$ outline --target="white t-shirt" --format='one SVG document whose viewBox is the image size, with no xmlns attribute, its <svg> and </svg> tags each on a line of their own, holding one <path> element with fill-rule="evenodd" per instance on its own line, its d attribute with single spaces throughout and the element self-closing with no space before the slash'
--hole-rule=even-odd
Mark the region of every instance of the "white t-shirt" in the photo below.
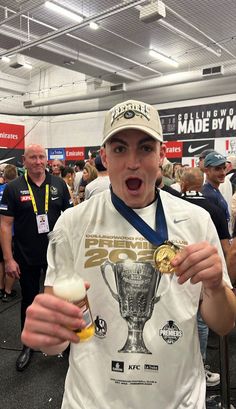
<svg viewBox="0 0 236 409">
<path fill-rule="evenodd" d="M 110 180 L 108 175 L 104 176 L 99 176 L 95 179 L 86 185 L 85 190 L 85 200 L 89 199 L 90 197 L 103 191 L 109 189 L 110 184 Z"/>
<path fill-rule="evenodd" d="M 177 284 L 176 275 L 162 274 L 158 287 L 159 274 L 153 267 L 153 246 L 118 213 L 111 202 L 109 191 L 105 191 L 78 206 L 63 213 L 54 228 L 63 230 L 63 234 L 69 242 L 73 253 L 75 272 L 91 283 L 88 295 L 95 324 L 95 336 L 87 342 L 78 344 L 71 344 L 68 373 L 66 379 L 62 409 L 185 409 L 205 409 L 205 375 L 199 345 L 196 316 L 198 309 L 201 292 L 201 283 L 194 285 L 189 281 L 182 285 Z M 204 240 L 208 241 L 217 247 L 222 255 L 220 243 L 214 226 L 208 213 L 203 209 L 164 192 L 160 192 L 168 228 L 169 239 L 175 243 L 185 242 L 189 244 Z M 145 208 L 136 211 L 154 229 L 156 202 Z M 45 285 L 53 285 L 55 275 L 52 265 L 52 253 L 49 245 L 48 257 L 49 265 Z M 73 265 L 68 271 L 73 275 Z"/>
</svg>

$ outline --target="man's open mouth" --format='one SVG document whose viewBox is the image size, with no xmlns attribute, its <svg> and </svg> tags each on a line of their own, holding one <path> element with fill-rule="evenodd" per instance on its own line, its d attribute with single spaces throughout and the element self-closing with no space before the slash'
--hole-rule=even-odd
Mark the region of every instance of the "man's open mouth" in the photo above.
<svg viewBox="0 0 236 409">
<path fill-rule="evenodd" d="M 142 183 L 142 180 L 138 178 L 129 178 L 126 180 L 126 184 L 128 188 L 128 189 L 133 191 L 137 190 L 141 187 Z"/>
</svg>

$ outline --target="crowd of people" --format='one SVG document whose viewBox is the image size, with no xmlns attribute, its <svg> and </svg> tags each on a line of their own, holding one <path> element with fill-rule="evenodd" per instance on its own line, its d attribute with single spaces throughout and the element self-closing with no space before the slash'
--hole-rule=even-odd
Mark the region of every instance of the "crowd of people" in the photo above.
<svg viewBox="0 0 236 409">
<path fill-rule="evenodd" d="M 1 298 L 14 290 L 7 287 L 7 279 L 19 280 L 22 294 L 21 309 L 22 350 L 16 362 L 16 369 L 22 372 L 29 365 L 34 349 L 50 355 L 59 354 L 69 347 L 70 357 L 62 405 L 62 409 L 119 409 L 123 407 L 139 409 L 143 407 L 165 409 L 204 409 L 206 386 L 214 386 L 220 382 L 220 376 L 204 366 L 207 362 L 206 352 L 209 328 L 220 336 L 228 334 L 235 327 L 236 303 L 233 289 L 236 282 L 236 253 L 235 198 L 236 157 L 232 155 L 226 158 L 214 149 L 201 152 L 196 168 L 172 163 L 165 158 L 166 151 L 158 112 L 149 104 L 131 100 L 118 104 L 106 113 L 102 146 L 99 153 L 88 162 L 78 161 L 73 169 L 56 160 L 48 167 L 45 149 L 41 145 L 33 144 L 26 147 L 24 155 L 24 174 L 5 185 L 1 200 L 1 225 L 2 269 L 0 285 Z M 79 276 L 84 279 L 90 303 L 95 335 L 86 343 L 80 341 L 80 333 L 88 324 L 88 310 L 82 310 L 78 304 L 54 295 L 53 286 L 57 279 L 65 275 L 69 278 Z M 59 254 L 62 260 L 68 258 L 68 271 L 59 270 L 55 262 L 57 250 L 54 243 L 48 237 L 53 230 L 55 237 L 62 237 L 68 252 Z M 40 292 L 40 274 L 46 274 L 44 292 Z"/>
</svg>

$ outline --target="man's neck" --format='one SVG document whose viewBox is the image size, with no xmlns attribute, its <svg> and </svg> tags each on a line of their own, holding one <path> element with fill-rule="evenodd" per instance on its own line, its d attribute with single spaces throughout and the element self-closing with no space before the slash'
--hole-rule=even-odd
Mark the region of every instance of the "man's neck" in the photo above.
<svg viewBox="0 0 236 409">
<path fill-rule="evenodd" d="M 219 190 L 219 187 L 220 183 L 213 182 L 207 179 L 206 178 L 206 182 L 213 186 L 215 189 Z"/>
<path fill-rule="evenodd" d="M 28 172 L 28 175 L 33 182 L 38 186 L 40 186 L 44 181 L 46 177 L 45 171 L 44 173 L 39 172 L 41 173 L 37 174 L 32 174 Z"/>
</svg>

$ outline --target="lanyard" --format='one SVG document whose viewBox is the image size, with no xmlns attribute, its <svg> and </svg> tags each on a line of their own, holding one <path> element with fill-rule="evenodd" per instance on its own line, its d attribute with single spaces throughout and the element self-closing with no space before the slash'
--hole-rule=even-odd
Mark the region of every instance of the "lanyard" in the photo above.
<svg viewBox="0 0 236 409">
<path fill-rule="evenodd" d="M 27 171 L 26 171 L 24 176 L 26 181 L 29 192 L 31 197 L 33 209 L 35 214 L 37 215 L 38 213 L 38 211 L 34 195 L 31 187 L 28 181 Z M 49 213 L 48 212 L 49 200 L 49 184 L 46 184 L 45 189 L 45 214 Z"/>
<path fill-rule="evenodd" d="M 168 234 L 166 221 L 164 212 L 159 192 L 157 189 L 157 195 L 156 218 L 156 231 L 151 228 L 134 210 L 126 205 L 113 191 L 111 186 L 111 200 L 114 206 L 119 213 L 138 231 L 150 242 L 154 245 L 158 246 L 168 240 Z"/>
</svg>

